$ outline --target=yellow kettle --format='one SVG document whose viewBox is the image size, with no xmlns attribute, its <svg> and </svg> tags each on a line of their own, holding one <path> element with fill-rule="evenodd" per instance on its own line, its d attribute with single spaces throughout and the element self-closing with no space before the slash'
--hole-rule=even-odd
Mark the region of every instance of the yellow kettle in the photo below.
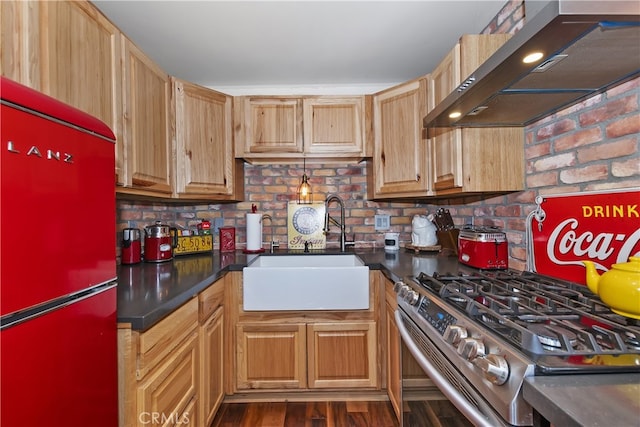
<svg viewBox="0 0 640 427">
<path fill-rule="evenodd" d="M 610 307 L 612 311 L 626 317 L 640 319 L 640 257 L 631 256 L 628 262 L 624 263 L 613 264 L 610 270 L 601 275 L 597 273 L 594 263 L 591 261 L 582 261 L 586 268 L 586 280 L 588 288 L 594 293 L 598 295 L 603 302 Z"/>
</svg>

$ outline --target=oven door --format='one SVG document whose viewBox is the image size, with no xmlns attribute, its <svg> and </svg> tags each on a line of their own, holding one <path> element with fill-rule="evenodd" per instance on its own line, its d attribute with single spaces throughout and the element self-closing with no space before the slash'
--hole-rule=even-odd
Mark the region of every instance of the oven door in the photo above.
<svg viewBox="0 0 640 427">
<path fill-rule="evenodd" d="M 402 386 L 402 427 L 413 427 L 431 425 L 430 415 L 433 411 L 429 407 L 427 400 L 429 396 L 424 391 L 424 381 L 420 382 L 420 377 L 426 375 L 467 419 L 474 425 L 490 427 L 501 426 L 509 426 L 489 405 L 466 380 L 409 317 L 399 308 L 395 313 L 395 318 L 402 343 L 402 373 L 403 377 Z M 422 370 L 424 375 L 416 372 L 416 367 Z"/>
</svg>

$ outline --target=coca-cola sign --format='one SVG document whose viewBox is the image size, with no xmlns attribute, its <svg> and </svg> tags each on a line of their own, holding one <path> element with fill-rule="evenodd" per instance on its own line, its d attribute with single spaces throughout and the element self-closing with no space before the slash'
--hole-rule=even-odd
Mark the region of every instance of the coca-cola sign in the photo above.
<svg viewBox="0 0 640 427">
<path fill-rule="evenodd" d="M 630 189 L 548 196 L 544 196 L 539 204 L 537 214 L 532 216 L 530 224 L 533 244 L 532 252 L 535 272 L 583 284 L 585 283 L 585 269 L 582 261 L 591 260 L 601 272 L 607 271 L 613 264 L 627 262 L 629 257 L 640 255 L 640 189 Z"/>
</svg>

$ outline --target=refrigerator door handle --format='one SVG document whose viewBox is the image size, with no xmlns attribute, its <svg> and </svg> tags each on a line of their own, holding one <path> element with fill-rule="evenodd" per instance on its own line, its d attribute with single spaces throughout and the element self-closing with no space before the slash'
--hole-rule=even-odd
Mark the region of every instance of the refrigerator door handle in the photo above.
<svg viewBox="0 0 640 427">
<path fill-rule="evenodd" d="M 114 280 L 96 285 L 90 288 L 85 289 L 76 293 L 64 296 L 33 307 L 6 315 L 0 318 L 0 331 L 17 325 L 26 321 L 43 315 L 53 311 L 73 304 L 109 290 L 117 286 L 117 282 L 114 278 Z"/>
</svg>

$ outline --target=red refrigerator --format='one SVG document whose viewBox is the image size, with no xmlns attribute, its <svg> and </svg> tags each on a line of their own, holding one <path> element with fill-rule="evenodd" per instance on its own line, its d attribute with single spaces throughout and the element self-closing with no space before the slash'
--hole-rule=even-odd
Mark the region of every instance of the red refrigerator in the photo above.
<svg viewBox="0 0 640 427">
<path fill-rule="evenodd" d="M 0 276 L 0 425 L 13 427 L 50 426 L 116 426 L 118 422 L 117 380 L 115 224 L 114 135 L 104 123 L 82 112 L 2 77 L 0 89 L 1 103 Z"/>
</svg>

